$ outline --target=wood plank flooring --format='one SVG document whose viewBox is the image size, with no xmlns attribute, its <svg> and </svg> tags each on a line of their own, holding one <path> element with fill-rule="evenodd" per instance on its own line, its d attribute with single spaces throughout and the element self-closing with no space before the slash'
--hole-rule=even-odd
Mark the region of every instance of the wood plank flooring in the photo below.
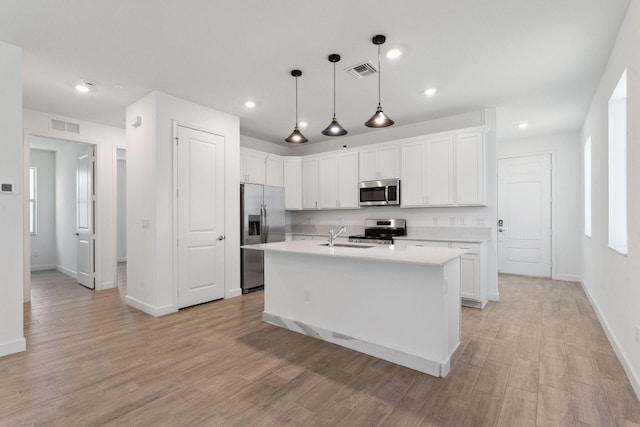
<svg viewBox="0 0 640 427">
<path fill-rule="evenodd" d="M 488 304 L 485 310 L 462 308 L 462 345 L 447 379 L 439 379 L 365 355 L 262 323 L 263 296 L 261 292 L 193 307 L 162 318 L 152 318 L 124 304 L 122 289 L 98 292 L 87 290 L 60 273 L 50 271 L 33 273 L 33 301 L 25 306 L 26 352 L 0 358 L 0 426 L 45 425 L 280 426 L 640 426 L 640 405 L 579 284 L 510 276 L 500 276 L 501 302 Z"/>
</svg>

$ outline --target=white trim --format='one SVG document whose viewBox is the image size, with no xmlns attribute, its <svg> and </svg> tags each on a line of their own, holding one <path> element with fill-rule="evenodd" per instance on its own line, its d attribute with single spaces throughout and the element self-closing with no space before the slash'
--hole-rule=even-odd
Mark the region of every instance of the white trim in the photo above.
<svg viewBox="0 0 640 427">
<path fill-rule="evenodd" d="M 112 145 L 112 160 L 113 158 L 112 167 L 112 218 L 115 224 L 115 232 L 116 238 L 113 247 L 114 251 L 113 253 L 115 262 L 114 265 L 114 280 L 117 284 L 118 270 L 118 262 L 126 262 L 126 257 L 123 259 L 118 258 L 118 220 L 117 222 L 118 214 L 118 174 L 118 158 L 117 153 L 119 149 L 126 151 L 126 146 L 120 145 Z"/>
<path fill-rule="evenodd" d="M 49 264 L 47 265 L 31 265 L 30 269 L 32 273 L 34 271 L 39 271 L 52 270 L 56 269 L 56 265 L 54 264 Z"/>
<path fill-rule="evenodd" d="M 16 340 L 3 343 L 0 343 L 0 357 L 16 353 L 26 351 L 26 338 L 20 338 Z"/>
<path fill-rule="evenodd" d="M 77 271 L 74 271 L 66 267 L 60 265 L 56 265 L 55 268 L 58 271 L 73 278 L 75 280 L 77 280 Z"/>
<path fill-rule="evenodd" d="M 242 294 L 242 290 L 239 286 L 238 288 L 236 288 L 229 290 L 229 292 L 225 294 L 225 298 L 231 298 L 239 296 L 243 295 Z"/>
<path fill-rule="evenodd" d="M 143 302 L 136 298 L 127 295 L 125 298 L 126 303 L 131 306 L 152 316 L 157 317 L 166 315 L 177 312 L 178 310 L 176 305 L 167 305 L 163 306 L 155 307 Z"/>
<path fill-rule="evenodd" d="M 98 231 L 102 229 L 102 218 L 99 207 L 103 201 L 100 196 L 98 177 L 99 173 L 98 166 L 98 160 L 99 142 L 80 135 L 69 134 L 62 135 L 58 132 L 47 129 L 32 130 L 23 127 L 23 158 L 25 170 L 23 176 L 23 184 L 28 181 L 28 169 L 30 165 L 30 137 L 37 137 L 49 138 L 68 142 L 88 144 L 93 147 L 93 153 L 94 171 L 93 182 L 95 190 L 94 221 L 94 228 L 93 232 L 95 244 L 94 257 L 94 277 L 95 283 L 101 283 L 102 273 L 101 269 L 102 249 L 102 241 L 98 245 L 98 240 L 104 237 L 103 233 Z M 27 225 L 23 225 L 24 229 L 23 244 L 23 302 L 29 302 L 31 299 L 31 285 L 30 234 L 29 232 L 28 221 L 23 221 Z M 56 264 L 55 269 L 72 277 L 77 280 L 77 272 Z M 29 201 L 27 192 L 23 192 L 23 218 L 28 216 L 28 212 Z M 47 113 L 49 122 L 54 115 Z"/>
<path fill-rule="evenodd" d="M 576 282 L 581 282 L 581 280 L 579 276 L 567 274 L 557 274 L 552 277 L 553 280 Z"/>
<path fill-rule="evenodd" d="M 595 299 L 591 294 L 585 281 L 581 278 L 580 282 L 584 291 L 588 298 L 612 347 L 626 374 L 639 400 L 640 400 L 640 374 L 634 370 L 633 366 L 629 362 L 625 352 L 619 344 L 614 333 L 600 309 Z"/>
<path fill-rule="evenodd" d="M 98 291 L 116 288 L 116 283 L 112 281 L 108 282 L 105 282 L 101 284 L 97 283 L 96 286 L 95 290 L 99 290 Z"/>
<path fill-rule="evenodd" d="M 522 153 L 522 154 L 503 155 L 498 157 L 498 162 L 502 159 L 529 157 L 543 155 L 549 155 L 550 157 L 551 177 L 550 175 L 551 183 L 551 261 L 551 267 L 550 278 L 556 277 L 556 270 L 557 242 L 555 228 L 556 223 L 557 225 L 556 214 L 556 166 L 556 155 L 555 150 L 545 150 L 543 151 Z M 498 247 L 499 241 L 496 241 L 496 248 Z M 498 269 L 500 261 L 498 257 Z M 499 177 L 498 179 L 498 187 L 499 185 Z"/>
<path fill-rule="evenodd" d="M 488 293 L 487 297 L 489 301 L 493 301 L 497 302 L 500 300 L 499 293 L 500 292 L 496 292 L 494 293 Z"/>
</svg>

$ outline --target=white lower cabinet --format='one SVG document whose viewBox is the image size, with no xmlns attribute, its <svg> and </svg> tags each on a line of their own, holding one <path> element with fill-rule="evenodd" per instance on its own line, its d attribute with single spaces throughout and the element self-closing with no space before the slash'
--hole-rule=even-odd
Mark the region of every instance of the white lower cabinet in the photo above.
<svg viewBox="0 0 640 427">
<path fill-rule="evenodd" d="M 484 308 L 487 302 L 487 270 L 486 243 L 456 242 L 419 240 L 406 240 L 396 239 L 394 243 L 414 246 L 433 247 L 448 247 L 468 250 L 467 253 L 461 256 L 461 300 L 462 305 L 477 308 Z"/>
</svg>

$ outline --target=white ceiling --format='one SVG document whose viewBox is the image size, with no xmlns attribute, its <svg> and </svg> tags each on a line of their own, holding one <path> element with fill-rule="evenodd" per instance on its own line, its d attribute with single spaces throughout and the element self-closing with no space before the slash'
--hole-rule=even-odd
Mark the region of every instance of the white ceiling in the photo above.
<svg viewBox="0 0 640 427">
<path fill-rule="evenodd" d="M 242 134 L 282 144 L 294 126 L 294 80 L 289 73 L 294 67 L 304 71 L 299 80 L 299 117 L 311 125 L 302 131 L 313 143 L 328 139 L 319 133 L 329 124 L 332 112 L 332 66 L 326 57 L 333 52 L 343 56 L 337 67 L 337 118 L 351 135 L 376 131 L 362 125 L 374 112 L 377 102 L 377 81 L 375 76 L 357 80 L 342 70 L 363 60 L 376 61 L 376 48 L 370 41 L 375 33 L 388 36 L 382 52 L 396 46 L 405 52 L 398 60 L 382 59 L 382 107 L 398 126 L 488 107 L 497 107 L 498 139 L 579 130 L 630 0 L 328 0 L 254 0 L 232 1 L 190 0 L 68 0 L 64 1 L 0 0 L 0 40 L 24 48 L 24 107 L 124 128 L 125 107 L 155 89 L 240 117 Z M 98 82 L 98 92 L 81 96 L 73 87 L 81 78 Z M 421 92 L 431 86 L 439 88 L 436 96 L 428 99 Z M 243 105 L 250 98 L 258 106 L 249 112 Z M 516 127 L 521 120 L 530 124 L 524 132 Z"/>
</svg>

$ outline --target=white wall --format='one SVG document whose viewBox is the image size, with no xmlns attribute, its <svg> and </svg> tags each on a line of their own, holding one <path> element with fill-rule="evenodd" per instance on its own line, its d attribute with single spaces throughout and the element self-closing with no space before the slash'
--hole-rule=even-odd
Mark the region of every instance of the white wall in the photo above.
<svg viewBox="0 0 640 427">
<path fill-rule="evenodd" d="M 23 109 L 24 129 L 24 144 L 28 149 L 29 139 L 33 136 L 39 136 L 93 144 L 97 147 L 96 180 L 98 202 L 96 212 L 96 232 L 98 237 L 96 241 L 96 290 L 108 289 L 116 287 L 116 216 L 114 199 L 116 147 L 125 147 L 125 131 L 121 129 L 38 111 Z M 30 271 L 28 228 L 25 230 L 25 259 L 23 272 L 24 282 L 24 301 L 30 301 Z M 74 134 L 49 129 L 49 121 L 51 117 L 80 124 L 80 134 Z M 25 164 L 29 165 L 28 152 L 27 148 L 25 156 Z"/>
<path fill-rule="evenodd" d="M 286 146 L 269 142 L 251 137 L 244 135 L 240 135 L 240 147 L 248 148 L 283 156 L 292 155 L 291 151 L 291 147 Z"/>
<path fill-rule="evenodd" d="M 43 270 L 55 268 L 56 262 L 56 245 L 55 240 L 56 236 L 55 219 L 55 151 L 32 149 L 30 151 L 31 166 L 36 168 L 37 172 L 36 187 L 36 234 L 30 236 L 30 242 L 31 252 L 30 256 L 31 262 L 31 270 Z M 28 221 L 27 216 L 24 221 Z"/>
<path fill-rule="evenodd" d="M 122 158 L 118 158 L 117 163 L 117 258 L 118 262 L 125 261 L 127 260 L 126 236 L 126 160 Z"/>
<path fill-rule="evenodd" d="M 239 204 L 239 118 L 158 92 L 153 92 L 127 108 L 127 123 L 134 123 L 136 115 L 142 117 L 142 126 L 137 128 L 127 127 L 127 258 L 127 302 L 148 313 L 157 316 L 177 311 L 177 273 L 174 262 L 175 226 L 173 211 L 174 195 L 174 125 L 184 125 L 225 136 L 225 293 L 225 298 L 240 295 Z M 148 219 L 149 228 L 143 228 L 142 223 Z"/>
<path fill-rule="evenodd" d="M 640 151 L 640 56 L 637 51 L 640 43 L 640 1 L 631 3 L 588 113 L 582 129 L 581 145 L 591 136 L 592 146 L 592 238 L 582 236 L 582 281 L 622 362 L 638 396 L 640 396 L 640 345 L 634 340 L 635 328 L 640 326 L 640 220 Z M 628 255 L 621 255 L 608 247 L 608 100 L 625 68 L 627 72 L 628 103 L 627 108 L 627 163 Z"/>
<path fill-rule="evenodd" d="M 0 356 L 26 350 L 26 344 L 23 332 L 22 286 L 23 282 L 23 243 L 25 228 L 28 235 L 28 225 L 23 221 L 24 197 L 24 184 L 25 173 L 23 160 L 24 148 L 22 141 L 22 79 L 21 74 L 22 52 L 19 48 L 0 41 L 0 106 L 0 133 L 3 137 L 0 141 L 0 182 L 14 184 L 14 194 L 0 194 Z"/>
<path fill-rule="evenodd" d="M 403 126 L 396 125 L 385 128 L 375 129 L 365 133 L 351 136 L 349 135 L 316 143 L 290 144 L 290 155 L 306 155 L 342 149 L 343 145 L 347 145 L 348 149 L 361 146 L 407 138 L 452 130 L 482 126 L 496 119 L 492 116 L 496 113 L 491 109 L 485 110 L 476 110 L 468 113 L 445 117 Z M 310 139 L 310 135 L 305 135 Z M 265 149 L 261 151 L 269 151 Z"/>
<path fill-rule="evenodd" d="M 580 223 L 577 219 L 582 215 L 580 195 L 581 172 L 580 135 L 576 133 L 566 133 L 507 141 L 499 141 L 497 145 L 498 158 L 551 153 L 553 157 L 553 207 L 554 215 L 552 219 L 553 234 L 552 239 L 552 267 L 554 279 L 562 280 L 579 281 L 581 264 L 580 251 L 576 250 L 580 245 Z"/>
</svg>

